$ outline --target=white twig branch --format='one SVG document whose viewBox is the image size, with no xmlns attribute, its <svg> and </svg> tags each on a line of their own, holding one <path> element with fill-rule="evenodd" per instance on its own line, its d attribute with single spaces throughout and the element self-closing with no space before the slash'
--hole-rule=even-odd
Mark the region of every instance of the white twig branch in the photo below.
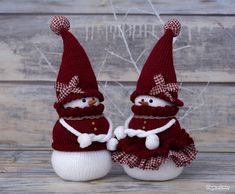
<svg viewBox="0 0 235 194">
<path fill-rule="evenodd" d="M 219 27 L 221 27 L 229 37 L 233 40 L 235 40 L 235 39 L 234 35 L 227 30 L 226 29 L 222 23 L 216 20 L 217 23 Z"/>
<path fill-rule="evenodd" d="M 136 64 L 144 54 L 145 53 L 147 49 L 144 49 L 141 53 L 136 60 Z"/>
<path fill-rule="evenodd" d="M 39 52 L 40 56 L 40 58 L 44 59 L 44 60 L 51 70 L 56 74 L 58 72 L 56 70 L 51 63 L 47 58 L 45 54 L 38 48 L 36 44 L 33 43 L 33 47 Z"/>
<path fill-rule="evenodd" d="M 203 88 L 195 99 L 195 101 L 199 100 L 201 101 L 199 105 L 198 106 L 194 106 L 193 108 L 193 106 L 189 106 L 188 110 L 185 112 L 183 116 L 178 119 L 181 120 L 182 120 L 191 113 L 199 108 L 204 105 L 204 100 L 202 96 L 203 94 L 206 90 L 210 82 L 207 82 L 206 86 Z"/>
<path fill-rule="evenodd" d="M 120 24 L 118 24 L 118 26 L 119 32 L 120 32 L 125 45 L 127 51 L 129 56 L 130 60 L 132 63 L 138 74 L 140 74 L 140 71 L 137 66 L 135 61 L 134 60 L 128 44 L 124 33 L 123 29 L 122 29 Z M 116 22 L 118 22 L 118 20 L 115 10 L 113 6 L 112 0 L 109 0 L 112 12 L 113 12 L 113 15 Z"/>
<path fill-rule="evenodd" d="M 154 38 L 157 39 L 160 38 L 152 32 L 148 31 L 145 32 L 149 34 Z"/>
<path fill-rule="evenodd" d="M 164 25 L 164 21 L 161 19 L 160 15 L 153 5 L 151 1 L 152 0 L 147 0 L 149 4 L 154 12 L 156 16 L 162 25 L 163 26 Z M 177 38 L 178 37 L 174 37 L 173 40 L 173 44 L 176 42 Z"/>
<path fill-rule="evenodd" d="M 175 52 L 186 48 L 190 48 L 192 46 L 189 45 L 185 45 L 187 46 L 180 47 L 172 50 Z"/>
<path fill-rule="evenodd" d="M 154 15 L 154 13 L 147 10 L 136 8 L 129 8 L 125 14 L 123 20 L 125 20 L 131 11 L 131 10 L 135 10 L 145 14 L 149 14 Z"/>
<path fill-rule="evenodd" d="M 213 124 L 199 128 L 193 129 L 189 129 L 189 131 L 200 131 L 208 129 L 214 127 L 218 126 L 219 123 L 214 123 L 216 124 Z"/>
<path fill-rule="evenodd" d="M 101 64 L 99 70 L 97 77 L 97 80 L 99 80 L 102 69 L 106 62 L 108 56 L 107 53 L 106 53 L 104 57 L 104 59 Z"/>
<path fill-rule="evenodd" d="M 184 90 L 193 94 L 196 94 L 198 92 L 196 91 L 183 86 L 183 83 L 181 81 L 180 89 L 183 90 Z"/>
<path fill-rule="evenodd" d="M 121 87 L 122 89 L 126 91 L 130 94 L 131 93 L 130 90 L 126 89 L 124 85 L 117 81 L 114 81 L 114 83 L 115 83 Z"/>
<path fill-rule="evenodd" d="M 105 92 L 108 84 L 108 81 L 105 81 L 104 88 L 104 90 Z"/>
<path fill-rule="evenodd" d="M 106 113 L 111 114 L 109 115 L 120 116 L 120 115 L 115 113 L 111 111 L 106 110 Z"/>
<path fill-rule="evenodd" d="M 164 21 L 161 19 L 160 15 L 156 9 L 154 7 L 151 1 L 152 0 L 147 0 L 153 11 L 156 16 L 162 25 L 164 25 Z"/>
<path fill-rule="evenodd" d="M 124 113 L 119 109 L 119 107 L 112 101 L 114 100 L 110 99 L 109 95 L 106 93 L 105 89 L 102 88 L 102 84 L 100 82 L 99 87 L 101 91 L 102 91 L 105 96 L 107 100 L 120 114 L 124 119 L 125 117 Z M 107 82 L 106 84 L 105 88 L 107 86 Z"/>
<path fill-rule="evenodd" d="M 61 57 L 62 53 L 56 52 L 47 51 L 46 53 L 54 55 L 60 55 Z"/>
<path fill-rule="evenodd" d="M 113 52 L 106 49 L 105 49 L 108 53 L 112 55 L 125 61 L 132 64 L 132 61 L 129 60 Z"/>
</svg>

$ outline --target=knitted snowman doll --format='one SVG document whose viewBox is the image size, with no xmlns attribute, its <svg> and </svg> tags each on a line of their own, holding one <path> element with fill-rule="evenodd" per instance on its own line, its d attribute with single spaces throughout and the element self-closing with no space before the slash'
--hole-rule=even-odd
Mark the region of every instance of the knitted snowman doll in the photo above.
<svg viewBox="0 0 235 194">
<path fill-rule="evenodd" d="M 112 135 L 112 125 L 110 120 L 103 115 L 104 105 L 100 103 L 104 100 L 103 95 L 99 92 L 96 78 L 87 55 L 82 47 L 72 33 L 69 32 L 70 24 L 67 18 L 60 16 L 55 16 L 50 25 L 51 30 L 56 34 L 62 37 L 64 45 L 64 49 L 61 63 L 55 86 L 56 93 L 58 101 L 53 105 L 57 111 L 59 118 L 55 124 L 53 131 L 53 141 L 52 146 L 54 150 L 51 159 L 52 165 L 57 175 L 66 180 L 79 181 L 85 181 L 99 178 L 105 176 L 109 171 L 111 167 L 111 154 L 106 149 L 106 142 L 108 142 Z"/>
<path fill-rule="evenodd" d="M 181 128 L 179 123 L 176 117 L 179 107 L 183 106 L 183 102 L 178 99 L 178 88 L 173 61 L 172 46 L 173 38 L 179 34 L 181 26 L 178 20 L 173 19 L 164 24 L 164 34 L 157 43 L 153 49 L 143 68 L 140 76 L 138 80 L 136 89 L 132 94 L 130 98 L 133 103 L 132 109 L 133 115 L 126 121 L 124 126 L 121 126 L 115 129 L 114 134 L 119 141 L 116 150 L 112 154 L 113 161 L 121 164 L 128 175 L 134 178 L 142 180 L 162 181 L 172 179 L 181 174 L 183 167 L 189 164 L 195 159 L 197 151 L 196 151 L 193 140 L 185 130 Z"/>
</svg>

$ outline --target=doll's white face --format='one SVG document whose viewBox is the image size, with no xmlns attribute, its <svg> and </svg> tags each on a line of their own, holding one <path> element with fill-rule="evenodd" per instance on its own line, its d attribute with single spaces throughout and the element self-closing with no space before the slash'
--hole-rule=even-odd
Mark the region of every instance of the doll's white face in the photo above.
<svg viewBox="0 0 235 194">
<path fill-rule="evenodd" d="M 134 103 L 136 104 L 134 105 L 143 106 L 159 107 L 164 107 L 168 105 L 168 106 L 172 106 L 172 104 L 166 101 L 159 98 L 154 97 L 146 95 L 139 95 L 141 96 L 137 96 Z"/>
<path fill-rule="evenodd" d="M 73 108 L 80 107 L 78 108 L 83 108 L 87 107 L 96 106 L 100 104 L 100 102 L 98 98 L 94 97 L 85 97 L 87 98 L 78 99 L 71 101 L 70 102 L 65 104 L 64 107 L 66 108 L 70 107 Z"/>
</svg>

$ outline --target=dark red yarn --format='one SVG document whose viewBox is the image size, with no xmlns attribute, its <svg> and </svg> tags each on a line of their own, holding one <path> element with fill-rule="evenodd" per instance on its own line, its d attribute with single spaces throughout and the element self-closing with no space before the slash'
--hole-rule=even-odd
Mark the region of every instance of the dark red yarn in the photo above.
<svg viewBox="0 0 235 194">
<path fill-rule="evenodd" d="M 63 16 L 55 16 L 51 23 L 50 27 L 54 33 L 61 36 L 63 40 L 64 48 L 62 59 L 59 71 L 57 78 L 56 83 L 66 90 L 63 94 L 63 98 L 58 98 L 61 91 L 57 89 L 56 93 L 58 100 L 54 105 L 54 107 L 57 111 L 60 118 L 63 117 L 71 118 L 80 117 L 84 117 L 91 116 L 92 119 L 74 120 L 67 120 L 67 123 L 80 132 L 83 133 L 106 134 L 109 128 L 109 124 L 106 118 L 102 116 L 104 108 L 103 103 L 97 106 L 93 106 L 84 108 L 64 108 L 63 105 L 73 100 L 79 99 L 87 97 L 97 97 L 101 103 L 104 99 L 104 98 L 101 92 L 99 92 L 96 78 L 88 57 L 85 51 L 73 34 L 68 31 L 70 26 L 68 19 Z M 86 148 L 81 149 L 77 141 L 77 137 L 65 128 L 57 121 L 54 127 L 53 132 L 53 141 L 52 146 L 55 150 L 64 151 L 87 151 L 106 150 L 106 143 L 99 143 L 95 142 L 91 145 Z M 70 82 L 74 76 L 79 77 L 76 81 L 76 85 L 72 85 L 73 87 L 81 89 L 83 93 L 72 90 L 68 90 L 72 88 L 71 87 Z M 92 117 L 100 114 L 100 118 L 94 118 Z M 68 85 L 71 88 L 67 89 Z"/>
<path fill-rule="evenodd" d="M 177 106 L 171 106 L 159 107 L 143 106 L 133 105 L 132 108 L 132 112 L 136 115 L 154 116 L 165 117 L 171 116 L 175 116 L 177 113 L 179 109 Z"/>
<path fill-rule="evenodd" d="M 92 97 L 96 97 L 101 101 L 103 101 L 103 95 L 99 92 L 98 87 L 97 81 L 93 70 L 88 57 L 85 51 L 73 34 L 68 31 L 64 29 L 62 29 L 60 33 L 63 40 L 64 45 L 64 49 L 63 53 L 62 60 L 56 82 L 67 84 L 69 83 L 73 76 L 78 76 L 79 78 L 79 82 L 78 86 L 86 93 L 82 94 L 78 94 L 72 93 L 67 96 L 62 102 L 56 102 L 55 108 L 59 107 L 68 102 L 75 99 L 87 97 L 92 96 Z M 56 92 L 57 98 L 59 94 L 57 90 Z"/>
<path fill-rule="evenodd" d="M 184 147 L 193 143 L 193 139 L 186 133 L 184 129 L 181 129 L 179 123 L 176 123 L 169 129 L 163 132 L 158 134 L 158 136 L 160 140 L 160 146 L 156 149 L 152 150 L 148 150 L 145 146 L 145 138 L 132 137 L 132 138 L 128 137 L 120 141 L 118 145 L 118 149 L 117 150 L 123 151 L 127 153 L 133 154 L 140 158 L 144 158 L 155 157 L 159 155 L 167 155 L 169 152 L 169 150 L 179 150 L 184 148 Z M 149 121 L 146 131 L 163 125 L 163 123 L 166 124 L 167 122 L 163 120 L 161 120 L 157 122 L 153 120 L 154 121 Z M 142 124 L 144 120 L 145 119 L 132 119 L 130 124 L 129 127 L 135 129 L 139 129 Z"/>
<path fill-rule="evenodd" d="M 90 151 L 105 150 L 106 148 L 106 143 L 93 142 L 91 145 L 85 148 L 80 148 L 79 144 L 77 141 L 77 137 L 66 129 L 57 121 L 54 127 L 53 132 L 53 141 L 52 145 L 53 149 L 61 151 L 75 152 L 76 151 Z M 94 119 L 73 120 L 67 120 L 65 119 L 66 122 L 74 128 L 78 130 L 82 133 L 93 133 L 98 135 L 99 134 L 107 134 L 109 128 L 109 124 L 106 118 L 104 117 L 100 117 L 102 118 Z M 94 128 L 98 128 L 95 131 Z M 96 124 L 91 124 L 94 122 Z"/>
<path fill-rule="evenodd" d="M 150 54 L 142 70 L 138 80 L 136 89 L 132 94 L 130 98 L 133 103 L 136 97 L 142 95 L 148 95 L 163 99 L 173 104 L 173 106 L 158 107 L 142 106 L 132 106 L 132 110 L 134 114 L 133 118 L 129 122 L 128 128 L 133 129 L 140 129 L 145 131 L 149 131 L 166 125 L 171 119 L 175 119 L 176 121 L 171 127 L 164 131 L 156 135 L 159 137 L 160 144 L 158 148 L 151 150 L 147 149 L 145 145 L 146 138 L 132 137 L 127 137 L 124 139 L 120 140 L 116 150 L 112 155 L 115 162 L 128 165 L 130 168 L 135 167 L 145 169 L 150 166 L 150 169 L 157 169 L 164 160 L 168 158 L 170 152 L 174 153 L 174 156 L 180 155 L 180 158 L 184 158 L 188 153 L 191 157 L 186 157 L 186 163 L 189 162 L 195 158 L 196 153 L 193 139 L 190 136 L 180 125 L 175 116 L 179 110 L 178 106 L 183 106 L 183 102 L 178 99 L 178 93 L 174 90 L 168 88 L 167 91 L 163 89 L 164 84 L 173 83 L 177 83 L 173 60 L 173 37 L 179 34 L 180 28 L 180 23 L 176 20 L 170 20 L 165 26 L 165 33 L 156 44 Z M 156 83 L 162 87 L 154 96 L 149 93 L 156 84 L 154 80 L 154 76 L 160 74 L 165 80 Z M 152 163 L 158 163 L 157 165 L 152 168 Z M 184 152 L 184 154 L 180 154 L 180 152 Z M 146 162 L 151 162 L 148 164 L 144 163 Z"/>
<path fill-rule="evenodd" d="M 75 107 L 77 108 L 72 108 L 69 107 L 67 108 L 62 107 L 64 106 L 57 108 L 57 112 L 60 118 L 61 117 L 82 117 L 87 116 L 100 115 L 102 114 L 104 110 L 104 105 L 102 104 L 100 104 L 96 106 L 87 107 L 83 108 Z"/>
<path fill-rule="evenodd" d="M 133 103 L 135 99 L 135 98 L 140 95 L 148 95 L 151 90 L 155 85 L 154 78 L 153 80 L 154 75 L 162 73 L 166 83 L 177 83 L 175 69 L 174 70 L 173 59 L 173 55 L 172 50 L 173 48 L 172 43 L 174 35 L 172 31 L 168 29 L 156 44 L 150 54 L 146 62 L 145 63 L 138 80 L 136 89 L 132 94 L 130 98 Z M 182 101 L 178 99 L 178 95 L 177 92 L 171 92 L 171 96 L 173 97 L 175 101 L 174 104 L 178 106 L 183 106 L 183 102 Z M 169 98 L 160 93 L 161 94 L 154 95 L 154 96 L 170 102 Z"/>
<path fill-rule="evenodd" d="M 189 135 L 185 130 L 186 129 L 181 129 L 180 125 L 177 120 L 174 125 L 165 131 L 158 134 L 160 141 L 160 146 L 154 150 L 150 150 L 145 147 L 145 138 L 132 137 L 128 137 L 119 141 L 117 151 L 123 151 L 128 154 L 133 154 L 140 158 L 144 158 L 155 157 L 162 155 L 167 156 L 170 150 L 180 150 L 189 145 L 194 143 L 193 139 Z M 142 129 L 146 131 L 154 129 L 162 126 L 169 122 L 172 118 L 176 119 L 174 116 L 174 109 L 170 109 L 168 106 L 164 111 L 162 106 L 161 109 L 164 113 L 164 116 L 169 116 L 169 118 L 151 119 L 137 118 L 133 117 L 129 124 L 129 128 L 134 129 Z M 156 110 L 152 116 L 163 116 L 159 111 L 158 115 Z M 139 106 L 141 108 L 147 108 Z M 145 128 L 143 129 L 143 125 Z"/>
</svg>

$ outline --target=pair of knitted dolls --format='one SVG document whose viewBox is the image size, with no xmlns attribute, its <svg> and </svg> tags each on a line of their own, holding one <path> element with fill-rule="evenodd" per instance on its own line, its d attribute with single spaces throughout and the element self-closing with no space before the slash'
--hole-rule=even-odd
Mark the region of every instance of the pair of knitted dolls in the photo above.
<svg viewBox="0 0 235 194">
<path fill-rule="evenodd" d="M 130 98 L 133 103 L 132 109 L 133 115 L 122 125 L 113 130 L 112 121 L 103 114 L 104 108 L 102 102 L 104 98 L 98 87 L 96 78 L 86 53 L 76 38 L 69 32 L 70 24 L 67 18 L 63 16 L 55 16 L 50 25 L 52 31 L 62 37 L 64 46 L 62 60 L 55 86 L 56 94 L 58 99 L 54 106 L 59 116 L 53 130 L 53 151 L 51 161 L 56 174 L 65 180 L 80 181 L 86 181 L 100 178 L 106 175 L 111 169 L 112 160 L 122 165 L 125 171 L 130 176 L 142 180 L 153 180 L 157 181 L 173 179 L 179 175 L 185 166 L 195 159 L 196 151 L 193 140 L 185 130 L 181 128 L 179 123 L 176 118 L 179 107 L 183 106 L 183 102 L 178 99 L 178 88 L 175 71 L 173 63 L 172 44 L 173 38 L 179 34 L 181 25 L 178 20 L 174 19 L 167 22 L 164 27 L 165 33 L 156 44 L 153 49 L 144 66 L 138 80 L 136 89 L 132 94 Z"/>
</svg>

